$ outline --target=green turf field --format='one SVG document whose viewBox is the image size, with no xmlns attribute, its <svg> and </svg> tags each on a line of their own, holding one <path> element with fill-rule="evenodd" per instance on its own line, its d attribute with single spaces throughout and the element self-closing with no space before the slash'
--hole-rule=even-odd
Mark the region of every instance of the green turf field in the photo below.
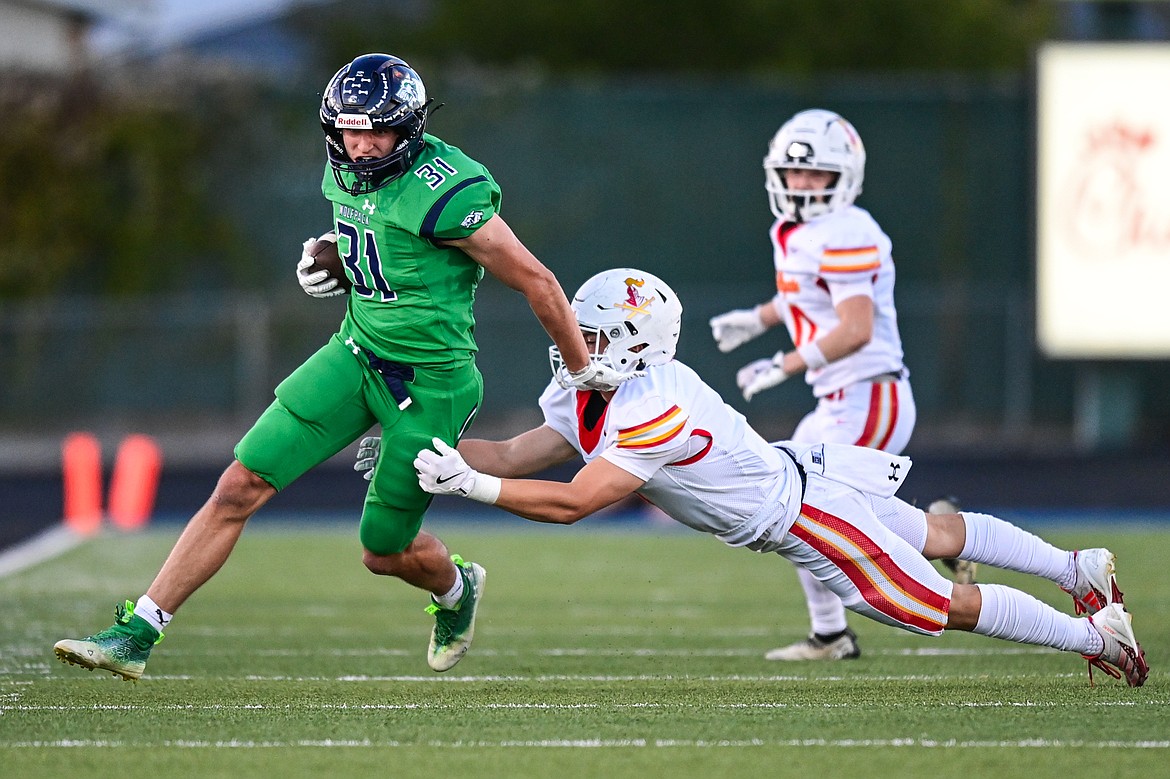
<svg viewBox="0 0 1170 779">
<path fill-rule="evenodd" d="M 865 654 L 857 662 L 782 664 L 763 661 L 764 651 L 802 636 L 807 623 L 793 568 L 780 558 L 726 548 L 714 539 L 689 532 L 601 532 L 585 527 L 543 528 L 504 518 L 499 525 L 435 525 L 454 551 L 487 567 L 488 580 L 474 647 L 461 664 L 444 676 L 429 671 L 424 655 L 431 622 L 419 592 L 365 572 L 353 528 L 330 525 L 292 527 L 266 522 L 249 529 L 225 569 L 183 608 L 137 684 L 63 665 L 51 655 L 54 640 L 91 633 L 110 624 L 115 602 L 140 595 L 178 534 L 177 525 L 129 536 L 108 534 L 41 565 L 0 579 L 0 757 L 3 776 L 187 776 L 618 777 L 803 776 L 834 777 L 1164 777 L 1170 760 L 1170 691 L 1167 686 L 1170 632 L 1170 527 L 1041 530 L 1063 546 L 1108 545 L 1119 557 L 1119 578 L 1153 671 L 1145 688 L 1134 690 L 1097 672 L 1094 688 L 1079 657 L 959 633 L 929 640 L 852 617 Z M 981 580 L 1015 584 L 1068 611 L 1072 601 L 1046 582 L 984 569 Z"/>
</svg>

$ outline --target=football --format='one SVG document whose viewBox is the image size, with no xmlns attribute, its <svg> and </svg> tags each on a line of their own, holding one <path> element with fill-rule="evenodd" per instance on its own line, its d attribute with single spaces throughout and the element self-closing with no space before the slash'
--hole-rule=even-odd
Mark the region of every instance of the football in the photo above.
<svg viewBox="0 0 1170 779">
<path fill-rule="evenodd" d="M 338 280 L 340 287 L 348 291 L 352 288 L 352 283 L 346 273 L 335 241 L 319 239 L 308 251 L 309 256 L 314 257 L 314 262 L 308 269 L 309 273 L 323 270 L 327 271 L 330 277 Z"/>
</svg>

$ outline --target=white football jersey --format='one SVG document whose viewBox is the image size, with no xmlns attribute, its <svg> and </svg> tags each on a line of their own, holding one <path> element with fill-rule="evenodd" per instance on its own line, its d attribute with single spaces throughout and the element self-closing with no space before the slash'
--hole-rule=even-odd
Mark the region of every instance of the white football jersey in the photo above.
<svg viewBox="0 0 1170 779">
<path fill-rule="evenodd" d="M 871 341 L 857 352 L 805 374 L 815 396 L 822 397 L 854 383 L 903 369 L 903 353 L 894 303 L 895 271 L 891 253 L 892 242 L 868 212 L 856 205 L 799 224 L 779 221 L 773 224 L 770 234 L 774 250 L 777 290 L 775 305 L 781 313 L 794 344 L 799 347 L 820 338 L 840 323 L 835 307 L 841 301 L 856 295 L 866 295 L 874 302 L 874 328 Z"/>
<path fill-rule="evenodd" d="M 676 360 L 646 369 L 646 375 L 622 384 L 607 405 L 599 393 L 562 388 L 553 380 L 539 400 L 547 425 L 565 438 L 587 463 L 600 456 L 646 482 L 637 492 L 677 521 L 699 531 L 714 534 L 732 547 L 753 543 L 769 530 L 786 531 L 799 515 L 802 492 L 800 476 L 793 461 L 766 442 L 690 368 Z"/>
</svg>

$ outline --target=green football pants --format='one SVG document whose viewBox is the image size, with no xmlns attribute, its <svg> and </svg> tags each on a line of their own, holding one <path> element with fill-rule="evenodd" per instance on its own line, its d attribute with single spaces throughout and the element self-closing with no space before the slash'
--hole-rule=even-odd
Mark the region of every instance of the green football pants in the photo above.
<svg viewBox="0 0 1170 779">
<path fill-rule="evenodd" d="M 407 385 L 412 403 L 401 410 L 382 377 L 370 367 L 365 352 L 355 352 L 336 335 L 275 388 L 276 399 L 237 445 L 234 456 L 246 467 L 279 490 L 340 451 L 379 422 L 382 428 L 381 453 L 368 489 L 360 526 L 360 540 L 367 551 L 382 555 L 403 551 L 417 535 L 431 496 L 419 487 L 413 462 L 421 448 L 429 448 L 434 436 L 454 445 L 472 421 L 482 401 L 482 378 L 472 359 L 437 368 L 415 368 L 415 379 Z"/>
</svg>

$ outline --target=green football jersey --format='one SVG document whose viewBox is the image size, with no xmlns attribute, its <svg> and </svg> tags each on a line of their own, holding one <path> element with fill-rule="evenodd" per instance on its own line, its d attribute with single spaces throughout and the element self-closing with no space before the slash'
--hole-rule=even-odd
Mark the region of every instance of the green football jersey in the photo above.
<svg viewBox="0 0 1170 779">
<path fill-rule="evenodd" d="M 500 189 L 484 166 L 429 133 L 421 154 L 407 173 L 372 193 L 354 196 L 337 187 L 332 168 L 326 165 L 322 191 L 333 207 L 339 251 L 353 285 L 340 333 L 383 358 L 422 367 L 470 359 L 475 352 L 473 305 L 476 288 L 483 275 L 483 268 L 458 249 L 437 244 L 437 240 L 466 238 L 499 211 Z"/>
</svg>

